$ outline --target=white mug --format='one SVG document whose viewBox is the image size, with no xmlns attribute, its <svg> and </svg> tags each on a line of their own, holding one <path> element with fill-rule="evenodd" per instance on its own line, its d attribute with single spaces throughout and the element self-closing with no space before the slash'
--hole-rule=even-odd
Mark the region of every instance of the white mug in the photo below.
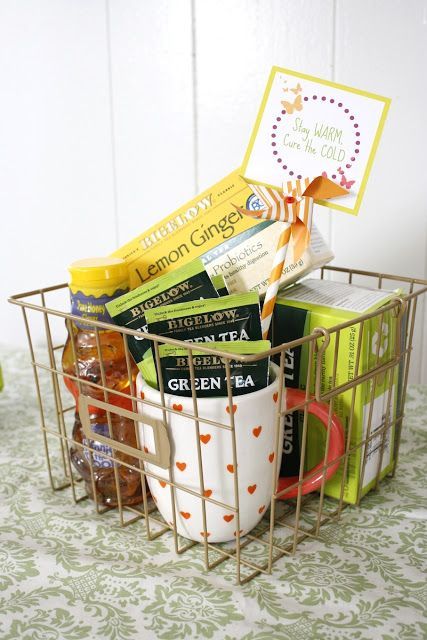
<svg viewBox="0 0 427 640">
<path fill-rule="evenodd" d="M 273 474 L 275 466 L 277 471 L 276 478 L 280 468 L 283 438 L 283 417 L 279 421 L 278 451 L 276 451 L 276 433 L 279 391 L 277 366 L 272 364 L 270 368 L 270 383 L 265 389 L 235 397 L 231 411 L 234 421 L 237 467 L 233 463 L 233 446 L 231 430 L 218 427 L 204 421 L 209 420 L 230 426 L 230 405 L 227 397 L 204 398 L 197 399 L 199 430 L 198 438 L 195 419 L 181 414 L 186 413 L 194 416 L 193 398 L 164 394 L 165 406 L 174 409 L 176 413 L 166 412 L 166 425 L 170 446 L 170 477 L 172 481 L 192 491 L 196 496 L 181 489 L 172 490 L 169 481 L 169 470 L 151 463 L 145 462 L 146 471 L 157 474 L 160 480 L 147 476 L 150 491 L 160 513 L 169 525 L 173 527 L 172 496 L 174 492 L 177 531 L 181 536 L 202 542 L 205 534 L 202 503 L 205 502 L 206 532 L 209 542 L 223 542 L 235 539 L 237 528 L 236 479 L 238 486 L 239 529 L 241 537 L 255 527 L 269 506 L 273 489 Z M 138 411 L 141 416 L 139 431 L 141 446 L 146 453 L 155 453 L 154 431 L 147 421 L 164 421 L 163 409 L 138 401 Z M 137 396 L 161 406 L 161 393 L 147 384 L 139 373 L 137 380 Z M 199 468 L 198 439 L 200 444 L 203 473 L 203 490 L 206 501 L 202 499 Z M 286 393 L 284 389 L 282 396 L 282 404 L 284 409 Z M 221 506 L 212 501 L 219 502 L 226 506 Z"/>
</svg>

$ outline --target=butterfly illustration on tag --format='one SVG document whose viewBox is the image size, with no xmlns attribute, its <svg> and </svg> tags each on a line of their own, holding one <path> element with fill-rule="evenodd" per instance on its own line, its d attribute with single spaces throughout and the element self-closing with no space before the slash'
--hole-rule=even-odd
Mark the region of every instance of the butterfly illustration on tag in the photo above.
<svg viewBox="0 0 427 640">
<path fill-rule="evenodd" d="M 340 186 L 341 186 L 347 189 L 351 189 L 351 187 L 355 184 L 355 180 L 347 180 L 347 179 L 343 170 L 340 166 L 337 170 L 341 177 L 340 182 Z M 326 178 L 328 178 L 327 172 L 323 171 L 321 175 Z"/>
<path fill-rule="evenodd" d="M 341 177 L 340 186 L 342 186 L 347 189 L 351 189 L 351 188 L 355 182 L 355 180 L 352 180 L 348 181 L 345 176 L 344 173 Z"/>
<path fill-rule="evenodd" d="M 340 167 L 339 166 L 337 170 L 340 175 L 341 175 L 340 186 L 342 186 L 347 189 L 350 189 L 355 182 L 355 180 L 349 181 L 347 179 L 345 175 L 344 170 Z"/>
<path fill-rule="evenodd" d="M 295 99 L 293 103 L 289 102 L 285 100 L 281 102 L 287 113 L 291 115 L 294 111 L 301 111 L 303 108 L 301 95 L 298 95 Z"/>
<path fill-rule="evenodd" d="M 294 93 L 294 94 L 298 94 L 302 92 L 302 88 L 299 82 L 296 87 L 292 88 L 283 88 L 283 91 L 286 92 L 290 91 Z"/>
</svg>

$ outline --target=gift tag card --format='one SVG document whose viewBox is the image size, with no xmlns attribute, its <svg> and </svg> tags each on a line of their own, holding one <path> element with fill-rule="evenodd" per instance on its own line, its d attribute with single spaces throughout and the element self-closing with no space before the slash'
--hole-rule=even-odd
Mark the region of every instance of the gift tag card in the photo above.
<svg viewBox="0 0 427 640">
<path fill-rule="evenodd" d="M 282 188 L 283 182 L 307 177 L 311 179 L 323 175 L 348 190 L 349 194 L 340 199 L 317 202 L 326 206 L 357 215 L 386 117 L 390 102 L 387 98 L 277 67 L 273 67 L 242 167 L 243 176 L 250 182 L 261 183 L 278 188 Z"/>
</svg>

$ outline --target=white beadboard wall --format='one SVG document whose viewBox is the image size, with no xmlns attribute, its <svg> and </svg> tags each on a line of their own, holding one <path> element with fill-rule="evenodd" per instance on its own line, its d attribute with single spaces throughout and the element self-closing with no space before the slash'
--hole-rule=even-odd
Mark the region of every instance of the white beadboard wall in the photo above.
<svg viewBox="0 0 427 640">
<path fill-rule="evenodd" d="M 335 264 L 427 278 L 427 192 L 424 155 L 427 144 L 425 120 L 427 40 L 427 1 L 419 0 L 213 0 L 0 0 L 0 210 L 1 214 L 0 291 L 1 341 L 18 346 L 25 338 L 20 310 L 5 303 L 7 295 L 66 280 L 66 264 L 81 257 L 106 254 L 143 230 L 240 164 L 271 66 L 280 65 L 392 97 L 392 106 L 358 218 L 318 208 L 316 220 L 336 253 Z M 420 306 L 411 379 L 427 383 L 427 304 Z"/>
</svg>

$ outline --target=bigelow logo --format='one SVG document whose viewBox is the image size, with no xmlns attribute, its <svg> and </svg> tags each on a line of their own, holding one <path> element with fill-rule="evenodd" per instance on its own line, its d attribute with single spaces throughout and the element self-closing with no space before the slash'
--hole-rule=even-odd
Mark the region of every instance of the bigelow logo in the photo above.
<svg viewBox="0 0 427 640">
<path fill-rule="evenodd" d="M 181 294 L 190 291 L 191 287 L 190 281 L 187 281 L 180 283 L 168 290 L 163 292 L 156 296 L 145 301 L 140 305 L 129 310 L 133 318 L 134 317 L 138 317 L 143 314 L 146 309 L 149 309 L 164 305 L 169 301 L 177 298 Z"/>
<path fill-rule="evenodd" d="M 237 309 L 229 309 L 222 311 L 218 311 L 211 313 L 207 313 L 180 318 L 172 319 L 168 320 L 168 327 L 170 330 L 201 325 L 216 324 L 226 321 L 233 321 L 236 319 Z"/>
<path fill-rule="evenodd" d="M 214 355 L 203 355 L 199 356 L 193 356 L 193 363 L 195 367 L 203 367 L 216 365 L 221 367 L 222 361 L 221 357 Z M 176 366 L 181 367 L 188 368 L 188 356 L 176 356 Z"/>
<path fill-rule="evenodd" d="M 185 211 L 178 213 L 175 217 L 159 227 L 149 235 L 144 237 L 140 242 L 143 249 L 147 249 L 162 240 L 182 226 L 184 226 L 193 220 L 200 212 L 205 210 L 212 206 L 212 194 L 209 194 L 196 203 L 191 207 Z"/>
</svg>

